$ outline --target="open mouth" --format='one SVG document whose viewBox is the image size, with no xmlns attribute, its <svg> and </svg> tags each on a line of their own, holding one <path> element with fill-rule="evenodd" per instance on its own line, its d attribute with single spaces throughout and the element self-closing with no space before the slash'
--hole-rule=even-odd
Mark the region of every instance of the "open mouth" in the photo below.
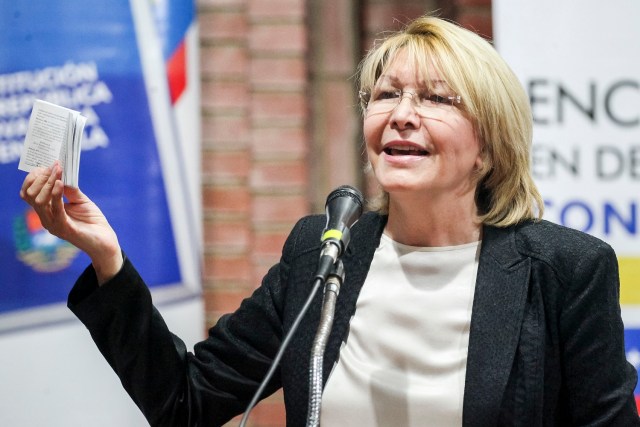
<svg viewBox="0 0 640 427">
<path fill-rule="evenodd" d="M 394 146 L 392 147 L 388 147 L 383 150 L 387 155 L 394 156 L 426 156 L 430 153 L 428 151 L 411 146 Z"/>
</svg>

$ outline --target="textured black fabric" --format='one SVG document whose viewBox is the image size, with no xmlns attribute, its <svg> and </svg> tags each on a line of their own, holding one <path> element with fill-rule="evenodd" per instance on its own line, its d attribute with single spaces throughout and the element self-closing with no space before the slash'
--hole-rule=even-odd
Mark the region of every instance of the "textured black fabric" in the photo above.
<svg viewBox="0 0 640 427">
<path fill-rule="evenodd" d="M 640 426 L 633 396 L 637 373 L 625 360 L 620 312 L 617 261 L 611 247 L 593 237 L 543 221 L 501 229 L 485 226 L 472 314 L 463 413 L 463 426 L 575 426 Z M 168 331 L 158 312 L 153 307 L 148 290 L 128 259 L 116 278 L 98 288 L 93 270 L 89 267 L 78 280 L 69 297 L 69 307 L 87 327 L 98 346 L 152 426 L 217 426 L 242 412 L 266 372 L 283 338 L 309 293 L 319 254 L 319 238 L 326 219 L 322 216 L 308 216 L 297 223 L 286 242 L 280 262 L 269 270 L 260 286 L 235 313 L 226 315 L 209 332 L 209 337 L 194 348 L 194 354 L 186 352 L 184 344 Z M 367 212 L 352 229 L 352 240 L 344 259 L 346 278 L 337 302 L 335 321 L 325 353 L 325 378 L 338 358 L 341 342 L 347 338 L 349 323 L 387 218 Z M 266 394 L 283 387 L 289 427 L 306 425 L 309 353 L 319 318 L 321 299 L 320 294 L 294 337 Z"/>
</svg>

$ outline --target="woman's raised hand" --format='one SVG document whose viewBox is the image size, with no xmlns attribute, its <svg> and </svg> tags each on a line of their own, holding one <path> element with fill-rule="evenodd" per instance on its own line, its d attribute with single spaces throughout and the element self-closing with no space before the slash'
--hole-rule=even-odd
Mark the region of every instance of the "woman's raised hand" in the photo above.
<svg viewBox="0 0 640 427">
<path fill-rule="evenodd" d="M 67 241 L 87 253 L 91 259 L 100 284 L 114 276 L 122 266 L 122 255 L 116 234 L 99 208 L 77 188 L 65 187 L 61 179 L 63 172 L 57 160 L 50 168 L 38 168 L 29 173 L 23 183 L 20 193 L 20 197 L 33 207 L 45 229 L 55 236 Z M 67 201 L 63 202 L 63 195 Z"/>
</svg>

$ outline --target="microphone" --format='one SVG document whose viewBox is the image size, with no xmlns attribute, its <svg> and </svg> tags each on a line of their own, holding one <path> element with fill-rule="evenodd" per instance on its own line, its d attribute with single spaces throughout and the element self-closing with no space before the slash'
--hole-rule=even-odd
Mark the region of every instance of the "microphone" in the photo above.
<svg viewBox="0 0 640 427">
<path fill-rule="evenodd" d="M 329 298 L 329 304 L 327 310 L 323 309 L 323 324 L 327 325 L 323 329 L 330 328 L 328 324 L 328 312 L 333 309 L 338 292 L 344 278 L 344 268 L 339 260 L 349 244 L 350 238 L 350 229 L 357 221 L 362 214 L 363 197 L 359 191 L 352 187 L 346 185 L 337 188 L 328 195 L 325 206 L 327 221 L 321 239 L 321 255 L 311 291 L 308 297 L 283 340 L 274 358 L 268 371 L 247 407 L 240 423 L 240 427 L 245 427 L 250 412 L 257 402 L 277 368 L 285 350 L 306 313 L 311 305 L 319 287 L 327 281 L 327 276 L 332 275 L 331 281 L 327 282 Z M 326 345 L 319 341 L 319 345 Z"/>
<path fill-rule="evenodd" d="M 363 196 L 358 190 L 348 185 L 344 185 L 337 188 L 328 195 L 325 207 L 327 221 L 321 239 L 322 244 L 319 264 L 317 272 L 315 277 L 320 279 L 324 282 L 336 261 L 343 255 L 350 241 L 350 229 L 358 220 L 362 214 L 363 208 Z"/>
</svg>

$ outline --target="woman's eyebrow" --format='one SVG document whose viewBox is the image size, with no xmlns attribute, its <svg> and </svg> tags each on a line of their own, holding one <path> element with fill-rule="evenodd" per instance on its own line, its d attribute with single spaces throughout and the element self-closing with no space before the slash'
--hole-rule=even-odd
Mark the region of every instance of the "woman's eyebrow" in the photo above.
<svg viewBox="0 0 640 427">
<path fill-rule="evenodd" d="M 441 88 L 448 89 L 449 87 L 448 83 L 444 80 L 440 79 L 432 79 L 425 82 L 421 81 L 419 82 L 418 86 L 426 88 Z M 392 84 L 397 85 L 401 84 L 403 82 L 395 76 L 391 75 L 381 75 L 377 82 L 386 81 Z"/>
</svg>

